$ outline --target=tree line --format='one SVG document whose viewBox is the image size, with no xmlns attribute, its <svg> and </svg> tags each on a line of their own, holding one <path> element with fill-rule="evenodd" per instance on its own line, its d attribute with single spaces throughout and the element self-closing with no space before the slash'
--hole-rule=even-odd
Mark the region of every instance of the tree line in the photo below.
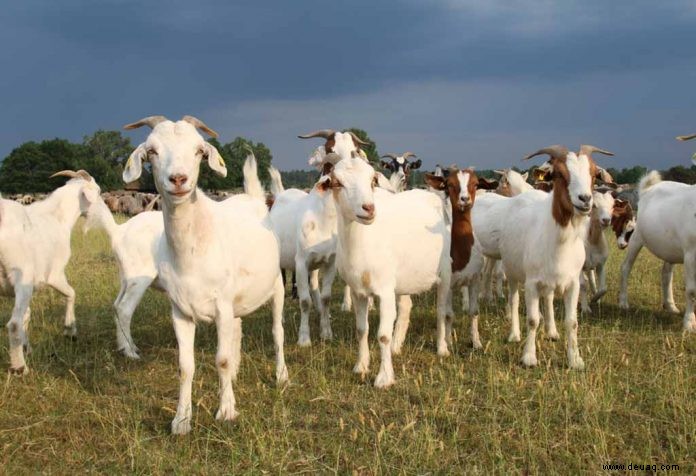
<svg viewBox="0 0 696 476">
<path fill-rule="evenodd" d="M 105 191 L 125 188 L 121 176 L 125 162 L 135 148 L 128 137 L 123 136 L 119 131 L 99 130 L 85 137 L 80 144 L 59 138 L 35 142 L 27 142 L 14 149 L 0 164 L 0 191 L 6 193 L 47 193 L 57 188 L 57 181 L 48 178 L 57 171 L 67 169 L 88 171 Z M 272 153 L 265 144 L 238 137 L 224 145 L 215 138 L 208 141 L 219 150 L 229 172 L 225 178 L 216 175 L 206 167 L 201 167 L 199 186 L 206 190 L 231 190 L 242 188 L 242 166 L 251 146 L 258 161 L 260 178 L 263 183 L 269 182 L 268 168 L 272 162 Z M 316 170 L 298 170 L 282 171 L 284 187 L 311 188 L 319 176 Z M 641 165 L 622 169 L 608 168 L 617 184 L 635 184 L 649 170 Z M 696 184 L 696 166 L 685 167 L 681 165 L 662 171 L 663 179 L 690 184 Z M 363 147 L 369 160 L 377 170 L 381 170 L 379 153 L 375 142 L 371 140 L 365 131 L 357 128 L 350 128 L 353 132 L 371 145 Z M 131 184 L 127 188 L 149 191 L 155 190 L 149 164 L 145 164 L 141 179 L 137 183 Z M 412 173 L 410 178 L 411 186 L 423 185 L 423 171 L 417 170 Z M 482 176 L 491 178 L 495 176 L 493 170 L 484 169 L 476 172 Z"/>
</svg>

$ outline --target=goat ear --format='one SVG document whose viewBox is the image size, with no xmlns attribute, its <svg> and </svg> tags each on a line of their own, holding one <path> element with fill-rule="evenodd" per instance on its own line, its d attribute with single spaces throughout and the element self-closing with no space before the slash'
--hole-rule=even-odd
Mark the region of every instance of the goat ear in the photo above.
<svg viewBox="0 0 696 476">
<path fill-rule="evenodd" d="M 99 194 L 97 190 L 91 187 L 87 186 L 83 187 L 82 188 L 81 193 L 83 197 L 87 202 L 91 204 L 95 202 L 100 198 Z"/>
<path fill-rule="evenodd" d="M 479 177 L 478 179 L 478 183 L 477 187 L 480 189 L 487 190 L 493 190 L 498 188 L 499 182 L 495 180 L 491 180 L 483 177 Z"/>
<path fill-rule="evenodd" d="M 522 175 L 523 180 L 526 182 L 528 179 L 529 173 L 528 171 L 523 174 Z"/>
<path fill-rule="evenodd" d="M 316 184 L 316 188 L 320 191 L 325 192 L 331 189 L 332 185 L 332 179 L 330 175 L 322 175 L 319 180 Z"/>
<path fill-rule="evenodd" d="M 420 159 L 410 163 L 410 169 L 412 170 L 419 169 L 422 164 L 422 160 Z"/>
<path fill-rule="evenodd" d="M 626 207 L 629 202 L 627 200 L 619 199 L 615 199 L 614 206 L 615 210 L 617 208 L 622 209 Z"/>
<path fill-rule="evenodd" d="M 207 157 L 209 167 L 217 174 L 223 177 L 227 177 L 227 170 L 226 165 L 222 157 L 217 149 L 209 143 L 205 143 L 204 147 Z"/>
<path fill-rule="evenodd" d="M 597 171 L 595 175 L 596 178 L 607 184 L 613 184 L 613 178 L 605 169 L 601 167 L 597 167 Z"/>
<path fill-rule="evenodd" d="M 445 178 L 428 173 L 426 173 L 424 177 L 426 184 L 434 189 L 439 190 L 445 190 Z"/>
<path fill-rule="evenodd" d="M 388 170 L 392 170 L 392 165 L 391 161 L 387 161 L 383 160 L 379 162 L 382 168 Z"/>
<path fill-rule="evenodd" d="M 142 162 L 147 160 L 147 152 L 145 144 L 142 143 L 132 152 L 127 161 L 122 174 L 122 178 L 125 183 L 130 183 L 135 181 L 141 176 L 142 170 Z"/>
</svg>

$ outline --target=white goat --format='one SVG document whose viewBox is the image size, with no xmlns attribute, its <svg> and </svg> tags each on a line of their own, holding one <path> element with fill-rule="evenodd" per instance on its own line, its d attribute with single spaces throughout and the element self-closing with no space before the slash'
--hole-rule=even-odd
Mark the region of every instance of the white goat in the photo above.
<svg viewBox="0 0 696 476">
<path fill-rule="evenodd" d="M 623 207 L 626 202 L 614 199 L 614 192 L 600 187 L 593 192 L 593 207 L 590 217 L 590 223 L 588 233 L 585 239 L 585 250 L 586 258 L 580 278 L 580 304 L 583 312 L 592 313 L 588 300 L 588 291 L 593 294 L 591 302 L 598 302 L 607 292 L 605 263 L 609 255 L 609 247 L 604 230 L 612 224 L 615 204 L 619 201 L 619 207 Z"/>
<path fill-rule="evenodd" d="M 114 304 L 116 315 L 116 327 L 117 349 L 129 358 L 139 359 L 139 351 L 132 338 L 131 329 L 132 317 L 146 290 L 151 286 L 159 290 L 163 290 L 157 280 L 156 254 L 164 232 L 162 212 L 149 210 L 141 213 L 121 224 L 117 224 L 106 203 L 101 198 L 92 203 L 86 214 L 88 219 L 85 231 L 93 227 L 104 229 L 109 236 L 112 249 L 118 263 L 120 283 L 120 289 Z M 260 185 L 257 174 L 255 158 L 250 154 L 243 167 L 244 183 L 246 194 L 235 195 L 219 203 L 232 213 L 241 212 L 256 214 L 261 218 L 266 215 L 266 208 L 260 204 L 258 193 L 253 198 L 250 194 L 259 189 Z M 157 197 L 149 204 L 153 206 L 159 198 Z"/>
<path fill-rule="evenodd" d="M 696 297 L 696 228 L 693 224 L 693 211 L 696 207 L 696 187 L 677 182 L 663 181 L 658 171 L 652 171 L 640 180 L 639 187 L 639 210 L 635 230 L 630 239 L 626 256 L 621 267 L 620 307 L 628 309 L 627 286 L 629 274 L 640 249 L 644 246 L 664 262 L 662 274 L 663 300 L 663 307 L 670 311 L 677 312 L 672 293 L 672 265 L 676 263 L 684 263 L 685 295 L 686 307 L 683 320 L 683 331 L 688 332 L 696 332 L 696 318 L 694 314 L 694 301 Z M 693 137 L 688 135 L 685 140 Z"/>
<path fill-rule="evenodd" d="M 570 152 L 563 146 L 551 146 L 528 155 L 525 160 L 544 153 L 551 157 L 549 165 L 553 172 L 554 188 L 551 194 L 537 191 L 524 193 L 511 198 L 499 198 L 497 203 L 482 209 L 474 208 L 474 228 L 486 255 L 502 259 L 509 286 L 508 311 L 513 325 L 509 340 L 516 341 L 520 340 L 518 305 L 519 301 L 518 284 L 524 282 L 527 307 L 528 331 L 522 362 L 526 366 L 537 366 L 536 347 L 536 334 L 540 319 L 539 298 L 544 297 L 547 306 L 546 329 L 550 337 L 558 338 L 553 315 L 553 292 L 559 292 L 564 296 L 568 363 L 571 368 L 580 369 L 584 367 L 577 343 L 577 308 L 579 289 L 579 276 L 585 260 L 584 238 L 586 234 L 592 205 L 592 184 L 599 171 L 591 156 L 592 152 L 610 153 L 591 146 L 582 146 L 579 153 Z"/>
<path fill-rule="evenodd" d="M 216 322 L 218 338 L 216 361 L 220 383 L 220 406 L 216 414 L 218 420 L 234 420 L 237 416 L 232 382 L 238 370 L 241 350 L 241 319 L 272 299 L 273 333 L 276 352 L 276 378 L 279 383 L 287 381 L 288 375 L 284 360 L 282 316 L 284 289 L 280 273 L 278 242 L 266 219 L 262 222 L 255 214 L 230 212 L 225 206 L 206 197 L 197 187 L 200 161 L 204 159 L 215 173 L 225 176 L 227 171 L 223 160 L 216 148 L 204 141 L 196 128 L 214 137 L 218 135 L 195 117 L 187 116 L 174 123 L 161 116 L 152 116 L 125 126 L 129 130 L 146 125 L 152 129 L 145 142 L 139 145 L 128 159 L 123 175 L 124 182 L 132 182 L 140 176 L 144 160 L 151 162 L 155 185 L 162 198 L 164 233 L 155 256 L 159 282 L 166 291 L 171 301 L 174 328 L 179 348 L 180 387 L 177 411 L 171 426 L 173 434 L 184 434 L 190 431 L 192 409 L 191 394 L 194 370 L 194 337 L 197 322 Z M 258 200 L 265 205 L 260 195 Z"/>
<path fill-rule="evenodd" d="M 73 337 L 77 334 L 74 309 L 75 293 L 66 278 L 65 269 L 71 254 L 70 242 L 72 229 L 79 216 L 85 212 L 91 203 L 99 199 L 101 190 L 92 177 L 84 170 L 76 171 L 64 170 L 50 177 L 65 176 L 71 178 L 65 185 L 57 189 L 45 199 L 26 206 L 12 200 L 0 199 L 0 290 L 7 295 L 14 295 L 15 302 L 11 317 L 7 325 L 9 339 L 10 373 L 23 374 L 29 371 L 24 356 L 24 346 L 29 353 L 28 326 L 30 319 L 30 301 L 35 289 L 47 284 L 66 297 L 66 308 L 63 334 Z"/>
<path fill-rule="evenodd" d="M 337 266 L 339 272 L 352 291 L 359 347 L 358 360 L 353 371 L 365 376 L 369 368 L 368 327 L 368 295 L 379 296 L 380 325 L 377 333 L 381 354 L 381 364 L 374 385 L 379 388 L 389 387 L 395 381 L 392 363 L 392 333 L 394 346 L 403 341 L 408 325 L 408 309 L 401 309 L 394 328 L 396 313 L 396 296 L 416 294 L 437 286 L 438 354 L 444 356 L 449 354 L 446 339 L 445 321 L 451 273 L 449 251 L 450 235 L 446 223 L 441 199 L 427 191 L 414 190 L 393 194 L 376 187 L 378 180 L 372 167 L 360 157 L 341 159 L 332 170 L 331 179 L 338 215 L 338 233 Z M 419 253 L 412 252 L 417 243 Z M 341 142 L 348 139 L 342 135 Z"/>
<path fill-rule="evenodd" d="M 309 193 L 295 189 L 283 190 L 278 171 L 272 168 L 270 172 L 272 179 L 272 190 L 274 201 L 270 213 L 271 222 L 280 244 L 280 267 L 285 270 L 292 270 L 296 273 L 298 295 L 300 302 L 301 321 L 298 336 L 298 346 L 311 346 L 309 323 L 309 312 L 313 301 L 320 315 L 320 336 L 322 340 L 332 339 L 329 309 L 332 285 L 336 274 L 335 260 L 336 248 L 336 211 L 332 194 L 330 190 L 328 176 L 322 176 Z M 319 296 L 319 270 L 322 276 L 321 293 Z"/>
</svg>

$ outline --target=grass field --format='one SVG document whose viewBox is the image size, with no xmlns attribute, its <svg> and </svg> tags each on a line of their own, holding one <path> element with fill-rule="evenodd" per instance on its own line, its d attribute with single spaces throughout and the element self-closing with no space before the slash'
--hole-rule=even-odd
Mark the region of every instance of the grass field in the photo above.
<svg viewBox="0 0 696 476">
<path fill-rule="evenodd" d="M 79 224 L 73 236 L 73 256 L 67 274 L 77 293 L 78 338 L 74 342 L 62 336 L 63 297 L 45 288 L 36 294 L 32 304 L 30 373 L 23 377 L 5 376 L 0 388 L 0 473 L 21 474 L 40 472 L 63 474 L 77 471 L 155 473 L 266 473 L 337 472 L 404 474 L 443 473 L 598 473 L 606 463 L 678 464 L 682 475 L 696 472 L 696 336 L 681 336 L 681 316 L 660 312 L 659 262 L 643 251 L 633 271 L 630 290 L 631 311 L 617 308 L 618 268 L 623 255 L 614 246 L 609 265 L 609 294 L 592 315 L 580 317 L 580 348 L 588 369 L 580 372 L 567 370 L 563 342 L 538 341 L 539 368 L 528 370 L 519 365 L 522 344 L 508 344 L 502 301 L 482 307 L 481 337 L 486 350 L 474 352 L 468 346 L 468 319 L 458 317 L 455 326 L 459 339 L 450 358 L 438 359 L 434 346 L 435 314 L 434 294 L 415 297 L 411 325 L 402 356 L 395 356 L 396 386 L 386 391 L 377 390 L 351 373 L 356 356 L 353 315 L 340 311 L 338 282 L 332 307 L 335 341 L 320 344 L 316 319 L 312 319 L 313 348 L 300 349 L 295 345 L 299 316 L 297 301 L 286 300 L 286 355 L 292 384 L 276 389 L 269 307 L 244 320 L 243 361 L 235 390 L 240 417 L 234 425 L 219 424 L 213 419 L 218 402 L 214 326 L 200 326 L 197 334 L 193 433 L 183 438 L 168 434 L 178 393 L 177 352 L 166 296 L 150 290 L 134 316 L 133 332 L 143 360 L 130 362 L 115 351 L 112 303 L 118 290 L 117 270 L 105 235 L 98 231 L 83 235 Z M 373 336 L 377 316 L 371 313 L 372 379 L 380 356 Z M 7 335 L 4 325 L 0 343 L 0 368 L 8 368 Z M 683 306 L 681 268 L 674 278 L 677 304 Z M 4 324 L 9 317 L 13 301 L 7 297 L 0 302 Z"/>
</svg>

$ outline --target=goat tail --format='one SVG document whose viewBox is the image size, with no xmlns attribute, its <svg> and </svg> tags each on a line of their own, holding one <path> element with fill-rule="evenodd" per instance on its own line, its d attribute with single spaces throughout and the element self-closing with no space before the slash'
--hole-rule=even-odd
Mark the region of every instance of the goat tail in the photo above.
<svg viewBox="0 0 696 476">
<path fill-rule="evenodd" d="M 258 172 L 257 161 L 253 152 L 254 151 L 249 150 L 249 154 L 247 156 L 243 167 L 244 189 L 245 193 L 256 199 L 265 200 L 265 193 L 258 176 Z"/>
<path fill-rule="evenodd" d="M 662 181 L 662 178 L 659 172 L 655 170 L 651 171 L 640 180 L 638 188 L 639 196 L 646 192 L 649 188 L 653 186 Z"/>
<path fill-rule="evenodd" d="M 282 182 L 282 178 L 279 170 L 272 166 L 268 169 L 271 180 L 270 188 L 272 196 L 276 197 L 280 194 L 285 190 Z"/>
</svg>

